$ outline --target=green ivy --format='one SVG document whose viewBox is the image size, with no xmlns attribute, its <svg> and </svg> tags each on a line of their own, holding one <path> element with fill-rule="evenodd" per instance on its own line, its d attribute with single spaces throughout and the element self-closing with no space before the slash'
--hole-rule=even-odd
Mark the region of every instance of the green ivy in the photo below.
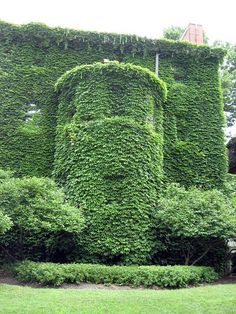
<svg viewBox="0 0 236 314">
<path fill-rule="evenodd" d="M 64 75 L 58 80 L 57 89 L 59 96 L 58 125 L 56 143 L 55 168 L 55 175 L 57 179 L 65 188 L 67 194 L 74 204 L 83 208 L 88 227 L 84 230 L 82 248 L 84 260 L 112 260 L 119 263 L 142 263 L 151 258 L 151 254 L 155 244 L 154 237 L 154 218 L 155 204 L 162 180 L 162 106 L 166 96 L 165 84 L 150 71 L 130 64 L 120 64 L 116 62 L 110 62 L 106 64 L 98 63 L 93 65 L 77 67 Z"/>
<path fill-rule="evenodd" d="M 133 35 L 112 34 L 78 31 L 59 28 L 50 28 L 44 25 L 35 23 L 19 26 L 0 21 L 0 90 L 0 167 L 14 170 L 17 175 L 51 176 L 53 167 L 55 144 L 55 135 L 57 108 L 57 103 L 54 91 L 54 85 L 57 79 L 65 72 L 78 65 L 89 64 L 107 59 L 136 64 L 154 71 L 155 65 L 155 54 L 159 53 L 159 75 L 167 84 L 169 95 L 164 110 L 164 168 L 167 180 L 180 182 L 187 186 L 194 184 L 209 187 L 221 187 L 226 171 L 226 157 L 225 153 L 222 127 L 224 123 L 222 105 L 221 92 L 219 87 L 218 66 L 223 59 L 225 53 L 223 49 L 210 47 L 206 45 L 195 45 L 185 42 L 166 40 L 162 39 L 158 40 L 143 38 Z M 37 116 L 29 115 L 32 105 L 35 105 Z"/>
<path fill-rule="evenodd" d="M 222 188 L 225 181 L 227 170 L 227 164 L 226 151 L 224 143 L 224 130 L 225 122 L 223 110 L 223 104 L 218 73 L 218 63 L 214 60 L 198 59 L 187 56 L 184 57 L 160 59 L 160 76 L 167 83 L 168 95 L 168 100 L 164 109 L 164 167 L 166 175 L 166 179 L 170 182 L 178 182 L 188 187 L 195 185 L 199 187 L 210 188 Z"/>
</svg>

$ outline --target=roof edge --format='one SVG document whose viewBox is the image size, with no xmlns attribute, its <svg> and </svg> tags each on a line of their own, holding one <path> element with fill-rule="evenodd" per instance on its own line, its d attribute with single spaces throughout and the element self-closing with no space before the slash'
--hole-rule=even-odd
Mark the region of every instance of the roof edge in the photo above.
<svg viewBox="0 0 236 314">
<path fill-rule="evenodd" d="M 154 55 L 156 53 L 162 54 L 168 56 L 182 55 L 187 56 L 206 59 L 213 58 L 221 62 L 226 54 L 226 49 L 215 47 L 211 47 L 207 45 L 198 45 L 183 41 L 176 41 L 164 39 L 152 39 L 135 35 L 129 34 L 103 33 L 79 30 L 57 27 L 50 27 L 45 24 L 39 23 L 33 23 L 18 25 L 2 21 L 0 21 L 0 38 L 1 42 L 7 41 L 15 43 L 28 42 L 41 48 L 49 48 L 52 44 L 64 49 L 72 48 L 77 49 L 94 46 L 98 47 L 107 46 L 112 46 L 116 49 L 120 49 L 121 53 L 143 54 L 144 58 L 148 54 Z"/>
</svg>

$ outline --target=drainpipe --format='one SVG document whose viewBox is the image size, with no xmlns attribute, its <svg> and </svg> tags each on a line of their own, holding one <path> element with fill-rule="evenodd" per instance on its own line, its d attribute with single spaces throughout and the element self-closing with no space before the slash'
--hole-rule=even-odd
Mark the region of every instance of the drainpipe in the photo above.
<svg viewBox="0 0 236 314">
<path fill-rule="evenodd" d="M 159 55 L 160 54 L 156 53 L 155 66 L 155 73 L 158 77 L 159 63 Z"/>
</svg>

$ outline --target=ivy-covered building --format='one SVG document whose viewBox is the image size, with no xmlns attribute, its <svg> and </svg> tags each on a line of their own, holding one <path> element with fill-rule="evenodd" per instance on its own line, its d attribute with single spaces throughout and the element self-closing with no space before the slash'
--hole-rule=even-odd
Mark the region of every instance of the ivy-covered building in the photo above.
<svg viewBox="0 0 236 314">
<path fill-rule="evenodd" d="M 163 122 L 162 129 L 158 131 L 163 133 L 163 158 L 164 182 L 178 182 L 187 186 L 195 185 L 207 188 L 221 187 L 224 181 L 227 170 L 227 162 L 224 141 L 224 124 L 223 105 L 218 70 L 224 56 L 224 51 L 219 48 L 214 48 L 204 45 L 194 45 L 186 42 L 148 39 L 132 35 L 106 34 L 71 30 L 59 28 L 49 28 L 45 25 L 33 24 L 18 26 L 1 22 L 0 29 L 0 167 L 6 169 L 12 169 L 19 175 L 51 176 L 55 163 L 54 159 L 58 110 L 58 94 L 55 90 L 55 83 L 62 74 L 78 65 L 92 64 L 107 59 L 124 63 L 129 63 L 146 68 L 155 73 L 166 83 L 168 96 L 166 101 L 163 105 Z"/>
</svg>

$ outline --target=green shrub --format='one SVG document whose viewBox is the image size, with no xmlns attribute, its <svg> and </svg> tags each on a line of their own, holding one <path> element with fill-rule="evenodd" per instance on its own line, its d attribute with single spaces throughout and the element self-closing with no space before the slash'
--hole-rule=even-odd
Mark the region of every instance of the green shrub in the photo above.
<svg viewBox="0 0 236 314">
<path fill-rule="evenodd" d="M 175 184 L 170 184 L 157 202 L 157 235 L 159 239 L 166 246 L 167 256 L 175 252 L 176 256 L 176 262 L 180 263 L 193 265 L 197 263 L 202 263 L 205 257 L 204 265 L 207 259 L 211 261 L 211 266 L 215 265 L 220 262 L 213 258 L 213 254 L 216 257 L 220 250 L 224 253 L 224 259 L 226 259 L 226 245 L 228 239 L 236 236 L 236 209 L 230 198 L 227 198 L 222 192 L 215 190 L 204 191 L 196 188 L 192 188 L 188 190 Z"/>
<path fill-rule="evenodd" d="M 0 210 L 0 236 L 9 229 L 10 229 L 10 228 L 12 225 L 12 223 L 9 217 L 6 215 Z"/>
<path fill-rule="evenodd" d="M 211 267 L 197 266 L 109 266 L 93 264 L 65 264 L 43 263 L 38 263 L 29 261 L 25 261 L 15 265 L 13 271 L 15 275 L 20 281 L 27 282 L 36 282 L 45 285 L 51 285 L 58 286 L 64 283 L 74 283 L 78 284 L 83 282 L 99 284 L 112 284 L 138 286 L 142 285 L 146 287 L 157 286 L 164 288 L 176 288 L 185 287 L 189 285 L 195 285 L 216 280 L 218 277 L 217 273 Z"/>
<path fill-rule="evenodd" d="M 83 225 L 83 219 L 79 210 L 65 202 L 63 193 L 51 179 L 34 177 L 32 178 L 11 178 L 3 181 L 0 185 L 0 207 L 10 218 L 12 222 L 12 228 L 0 238 L 0 247 L 4 250 L 5 258 L 9 257 L 19 259 L 31 258 L 36 259 L 51 259 L 57 248 L 63 255 L 63 248 L 60 247 L 68 236 L 79 234 Z"/>
<path fill-rule="evenodd" d="M 11 178 L 12 178 L 13 174 L 14 173 L 8 170 L 4 170 L 0 168 L 0 183 L 2 183 L 2 182 Z"/>
<path fill-rule="evenodd" d="M 3 212 L 1 206 L 0 208 L 0 236 L 5 232 L 12 226 L 12 222 L 10 218 Z M 0 169 L 0 184 L 6 180 L 10 178 L 12 173 L 9 171 L 5 171 L 2 169 Z"/>
</svg>

